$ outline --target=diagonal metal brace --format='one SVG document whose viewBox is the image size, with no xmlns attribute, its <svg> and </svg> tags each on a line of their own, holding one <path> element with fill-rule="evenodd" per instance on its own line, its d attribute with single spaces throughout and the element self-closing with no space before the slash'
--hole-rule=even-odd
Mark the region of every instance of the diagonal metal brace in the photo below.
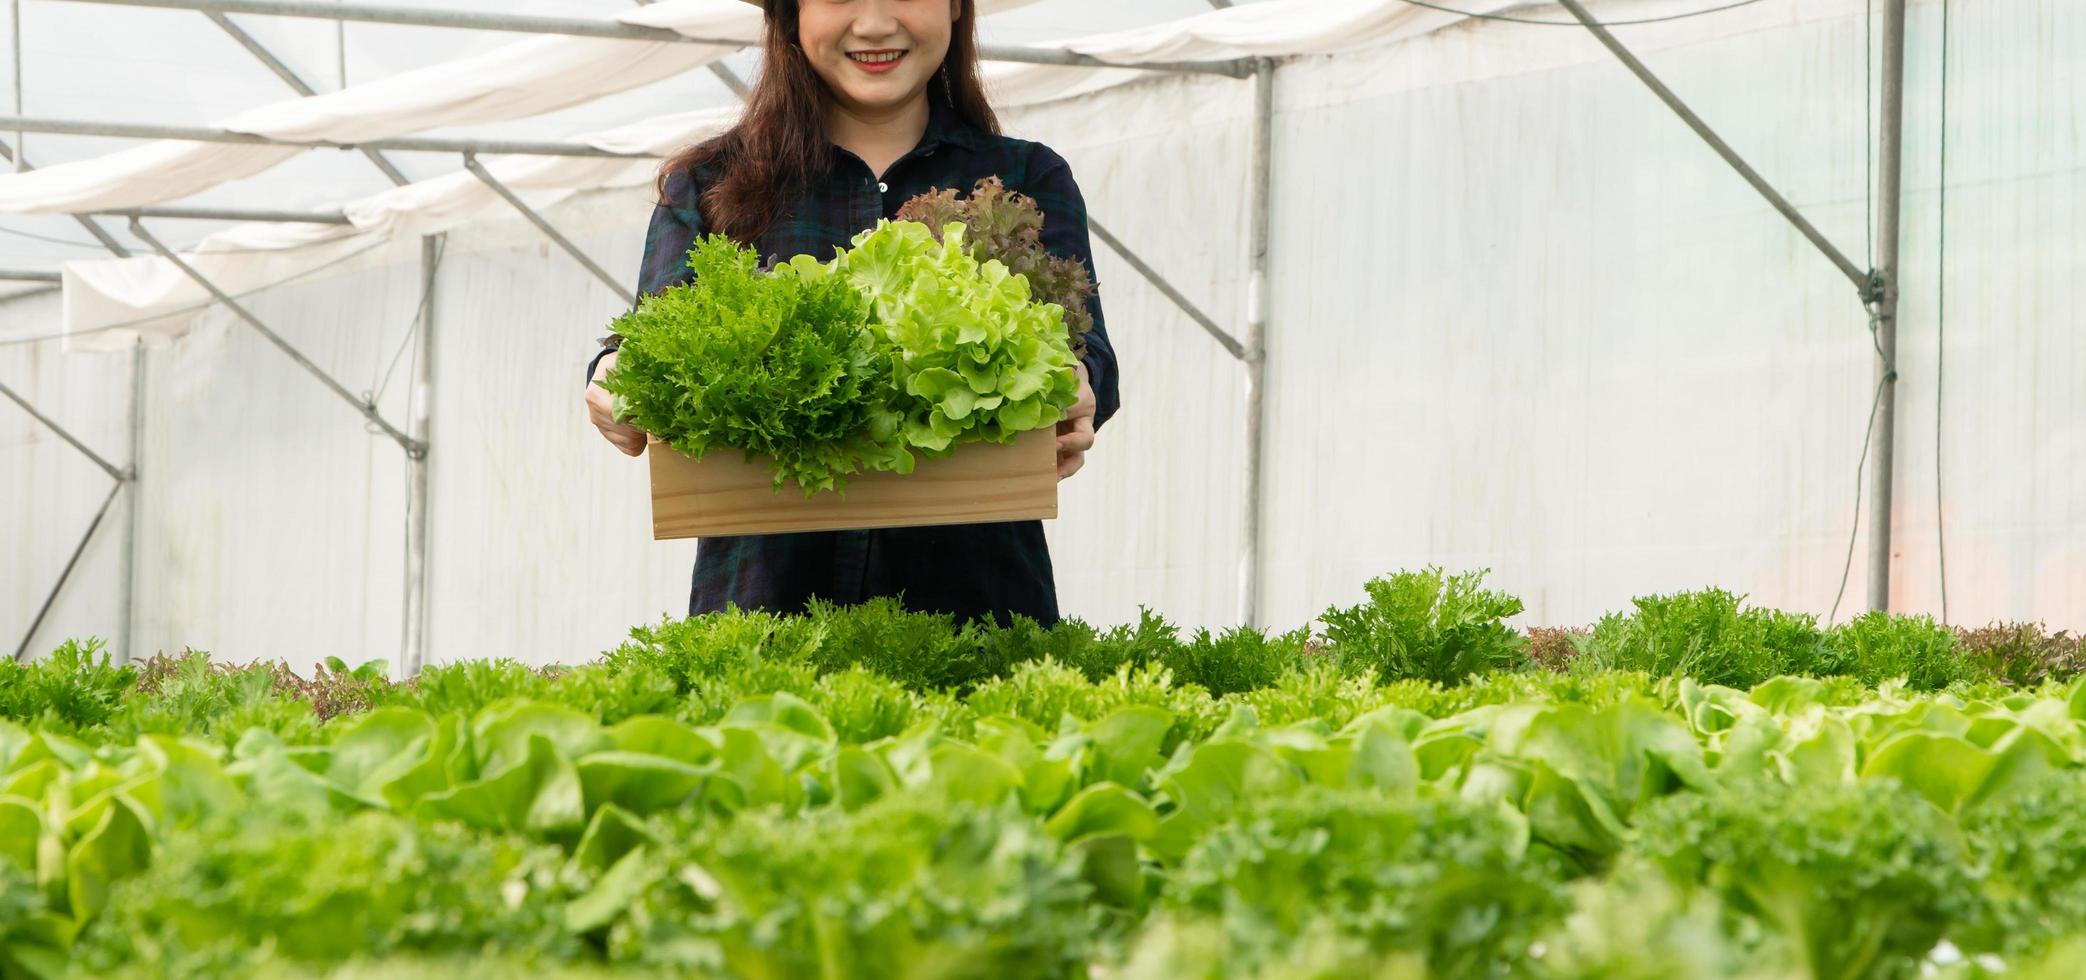
<svg viewBox="0 0 2086 980">
<path fill-rule="evenodd" d="M 200 273 L 144 228 L 135 216 L 128 225 L 131 233 L 154 249 L 157 253 L 210 293 L 212 297 L 261 334 L 334 393 L 359 411 L 369 422 L 396 441 L 412 459 L 423 458 L 426 445 L 410 437 L 382 417 L 370 400 L 353 394 L 227 293 Z"/>
<path fill-rule="evenodd" d="M 317 94 L 314 88 L 256 39 L 223 13 L 214 10 L 204 12 L 208 18 L 295 91 L 307 98 Z M 361 147 L 360 152 L 396 186 L 402 186 L 411 182 L 389 159 L 376 149 Z"/>
<path fill-rule="evenodd" d="M 26 655 L 37 632 L 55 603 L 118 495 L 125 486 L 125 479 L 120 476 L 108 493 L 87 529 L 72 552 L 61 572 L 30 624 L 12 658 L 19 663 Z"/>
<path fill-rule="evenodd" d="M 1207 332 L 1236 359 L 1243 361 L 1248 359 L 1244 345 L 1176 289 L 1158 272 L 1134 253 L 1117 237 L 1089 216 L 1089 228 L 1093 235 L 1105 243 L 1165 296 Z"/>
<path fill-rule="evenodd" d="M 556 244 L 632 306 L 636 306 L 636 295 L 594 261 L 581 249 L 517 196 L 514 192 L 495 177 L 477 160 L 475 154 L 467 152 L 464 156 L 464 167 L 472 174 L 518 211 Z"/>
<path fill-rule="evenodd" d="M 1691 129 L 1835 265 L 1859 290 L 1865 304 L 1874 302 L 1880 296 L 1880 279 L 1860 268 L 1838 249 L 1790 202 L 1776 190 L 1604 26 L 1592 16 L 1578 0 L 1557 0 Z"/>
<path fill-rule="evenodd" d="M 0 382 L 0 394 L 13 401 L 36 420 L 94 463 L 121 484 L 131 478 L 131 471 L 119 468 L 91 449 L 52 419 L 46 416 L 4 382 Z"/>
</svg>

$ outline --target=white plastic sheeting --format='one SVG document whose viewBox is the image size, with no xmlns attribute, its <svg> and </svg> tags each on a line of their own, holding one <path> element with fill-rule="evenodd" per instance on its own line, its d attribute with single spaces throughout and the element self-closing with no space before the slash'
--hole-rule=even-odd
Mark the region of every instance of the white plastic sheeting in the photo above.
<svg viewBox="0 0 2086 980">
<path fill-rule="evenodd" d="M 638 87 L 724 57 L 730 48 L 544 36 L 328 94 L 273 104 L 224 121 L 223 128 L 287 139 L 350 142 L 409 133 L 467 120 L 485 122 L 532 115 Z M 1210 61 L 1236 57 L 1330 53 L 1422 34 L 1463 17 L 1391 0 L 1274 0 L 1105 35 L 1059 42 L 1062 47 L 1108 61 Z M 245 225 L 208 237 L 197 250 L 196 268 L 230 291 L 255 287 L 323 266 L 362 244 L 340 240 L 355 234 L 431 234 L 500 201 L 474 178 L 460 171 L 345 204 L 352 226 Z M 0 178 L 0 210 L 55 211 L 129 207 L 175 200 L 274 166 L 304 151 L 285 147 L 162 141 L 112 155 Z M 156 257 L 67 263 L 64 320 L 76 350 L 128 348 L 141 333 L 177 335 L 207 295 L 179 269 Z M 494 165 L 501 179 L 533 192 L 531 205 L 548 204 L 576 191 L 644 183 L 654 168 L 646 161 L 523 158 Z M 987 85 L 1001 106 L 1040 104 L 1127 83 L 1142 72 L 999 63 L 989 66 Z M 669 0 L 621 14 L 621 20 L 702 37 L 753 37 L 760 23 L 757 13 L 735 0 Z M 734 115 L 729 109 L 678 113 L 576 138 L 575 142 L 622 152 L 662 153 L 723 129 Z M 1482 11 L 1506 7 L 1515 0 L 1472 0 Z M 988 13 L 1021 5 L 1003 0 L 980 7 Z"/>
<path fill-rule="evenodd" d="M 1597 46 L 1571 29 L 1472 24 L 1364 52 L 1287 62 L 1278 72 L 1270 364 L 1267 620 L 1286 627 L 1356 596 L 1366 576 L 1427 563 L 1495 569 L 1493 583 L 1527 599 L 1529 623 L 1581 623 L 1645 593 L 1717 583 L 1786 609 L 1827 612 L 1845 560 L 1873 357 L 1856 297 L 1840 276 Z M 2067 0 L 1992 0 L 1952 11 L 1945 450 L 1942 465 L 1952 620 L 2086 620 L 2086 347 L 2078 343 L 2086 277 L 2086 148 L 2070 137 L 2086 114 L 2086 10 Z M 582 659 L 685 603 L 690 547 L 647 540 L 643 466 L 604 447 L 581 417 L 579 367 L 617 300 L 520 220 L 501 217 L 452 230 L 436 294 L 430 658 Z M 396 656 L 403 535 L 401 454 L 244 329 L 212 313 L 209 326 L 150 356 L 139 647 L 206 646 L 231 659 Z M 1142 603 L 1193 626 L 1231 623 L 1238 593 L 1242 371 L 1104 248 L 1096 269 L 1124 368 L 1124 403 L 1050 530 L 1067 613 L 1121 622 Z M 1865 191 L 1861 3 L 1769 2 L 1740 11 L 1625 31 L 1624 38 L 1845 249 L 1862 252 Z M 1247 82 L 1171 76 L 1007 115 L 1016 133 L 1049 141 L 1071 160 L 1093 212 L 1222 323 L 1242 314 Z M 1894 607 L 1938 613 L 1935 547 L 1937 5 L 1917 3 L 1911 25 Z M 256 309 L 352 379 L 373 378 L 397 348 L 418 289 L 417 248 L 405 242 L 256 298 Z M 30 452 L 32 504 L 0 509 L 6 540 L 38 542 L 0 592 L 0 623 L 24 623 L 71 542 L 39 525 L 82 525 L 107 480 L 0 410 L 7 469 Z M 25 365 L 28 347 L 0 347 L 0 372 L 39 379 L 27 393 L 118 436 L 127 359 L 103 369 Z M 634 270 L 648 200 L 631 189 L 575 196 L 549 213 L 613 271 Z M 107 632 L 111 537 L 103 539 L 47 637 Z M 0 305 L 0 336 L 38 332 L 48 300 Z M 1840 616 L 1859 609 L 1864 591 L 1860 539 Z"/>
</svg>

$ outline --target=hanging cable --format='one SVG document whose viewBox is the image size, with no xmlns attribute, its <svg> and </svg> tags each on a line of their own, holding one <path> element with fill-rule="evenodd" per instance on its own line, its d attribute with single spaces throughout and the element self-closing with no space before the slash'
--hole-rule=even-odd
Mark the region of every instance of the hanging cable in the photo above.
<svg viewBox="0 0 2086 980">
<path fill-rule="evenodd" d="M 1479 20 L 1485 20 L 1536 26 L 1570 27 L 1584 29 L 1584 25 L 1577 20 L 1569 21 L 1543 20 L 1506 15 L 1473 12 L 1431 2 L 1427 0 L 1403 0 L 1411 5 Z M 1601 27 L 1633 26 L 1674 21 L 1726 11 L 1759 3 L 1763 0 L 1734 0 L 1720 5 L 1703 9 L 1662 16 L 1623 20 L 1597 22 Z"/>
<path fill-rule="evenodd" d="M 1856 473 L 1856 492 L 1848 546 L 1841 580 L 1830 612 L 1826 622 L 1829 626 L 1834 623 L 1848 582 L 1860 522 L 1863 482 L 1863 476 L 1874 430 L 1874 424 L 1886 381 L 1880 378 L 1875 387 Z"/>
<path fill-rule="evenodd" d="M 1948 77 L 1950 10 L 1949 0 L 1941 0 L 1940 43 L 1939 170 L 1938 187 L 1936 353 L 1935 376 L 1934 469 L 1938 574 L 1942 623 L 1949 623 L 1943 491 L 1943 402 L 1944 386 L 1947 260 L 1946 242 L 1948 130 Z"/>
<path fill-rule="evenodd" d="M 381 381 L 367 397 L 372 404 L 379 400 L 387 389 L 393 373 L 404 353 L 422 327 L 428 316 L 433 284 L 434 271 L 438 270 L 446 245 L 446 235 L 436 245 L 430 264 L 430 269 L 425 272 L 423 285 L 413 321 L 383 373 Z"/>
</svg>

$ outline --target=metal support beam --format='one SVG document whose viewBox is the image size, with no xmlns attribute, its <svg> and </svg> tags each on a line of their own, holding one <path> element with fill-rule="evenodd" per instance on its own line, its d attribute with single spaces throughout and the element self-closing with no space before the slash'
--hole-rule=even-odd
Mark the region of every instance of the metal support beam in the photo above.
<svg viewBox="0 0 2086 980">
<path fill-rule="evenodd" d="M 424 452 L 408 461 L 409 477 L 406 516 L 406 576 L 403 609 L 403 635 L 399 674 L 402 679 L 415 676 L 425 667 L 428 630 L 428 553 L 429 455 Z M 440 256 L 441 236 L 425 236 L 421 239 L 422 301 L 414 344 L 414 366 L 408 422 L 413 438 L 424 447 L 429 446 L 433 371 L 436 275 Z"/>
<path fill-rule="evenodd" d="M 1818 249 L 1857 287 L 1865 303 L 1873 298 L 1875 286 L 1871 275 L 1858 267 L 1802 215 L 1800 211 L 1775 189 L 1598 21 L 1592 17 L 1578 0 L 1556 0 L 1576 18 L 1665 104 Z"/>
<path fill-rule="evenodd" d="M 1244 360 L 1247 354 L 1245 346 L 1175 288 L 1158 272 L 1133 252 L 1118 238 L 1103 225 L 1089 217 L 1089 230 L 1120 256 L 1128 264 L 1217 341 L 1234 358 Z"/>
<path fill-rule="evenodd" d="M 1876 455 L 1871 476 L 1868 599 L 1871 610 L 1888 610 L 1890 593 L 1895 446 L 1896 318 L 1901 286 L 1899 266 L 1906 0 L 1885 0 L 1883 7 L 1880 118 L 1876 229 L 1877 291 L 1870 304 L 1877 359 L 1874 367 L 1877 386 L 1874 431 L 1870 434 Z"/>
<path fill-rule="evenodd" d="M 45 270 L 0 270 L 0 281 L 44 282 L 49 283 L 58 283 L 62 281 L 62 275 L 59 271 Z"/>
<path fill-rule="evenodd" d="M 30 624 L 14 654 L 14 658 L 18 663 L 25 657 L 39 629 L 58 598 L 85 551 L 107 514 L 116 497 L 124 488 L 125 482 L 119 479 L 111 488 L 87 529 L 72 552 L 60 574 Z"/>
<path fill-rule="evenodd" d="M 1272 192 L 1273 90 L 1274 61 L 1257 58 L 1253 78 L 1253 113 L 1250 139 L 1249 238 L 1245 352 L 1246 382 L 1246 474 L 1240 619 L 1245 625 L 1258 626 L 1263 622 L 1262 606 L 1265 575 L 1264 519 L 1265 495 L 1266 335 L 1269 313 L 1269 250 Z"/>
<path fill-rule="evenodd" d="M 518 211 L 556 244 L 576 260 L 598 279 L 607 285 L 629 305 L 636 306 L 636 296 L 632 291 L 604 269 L 495 177 L 471 153 L 464 156 L 465 168 Z"/>
<path fill-rule="evenodd" d="M 712 62 L 708 67 L 710 71 L 724 83 L 740 101 L 744 102 L 750 95 L 750 86 L 728 67 L 720 62 Z"/>
<path fill-rule="evenodd" d="M 353 224 L 342 211 L 306 211 L 209 207 L 163 206 L 145 206 L 132 208 L 94 210 L 83 213 L 128 218 L 158 218 L 184 220 L 218 220 L 248 222 L 291 223 L 304 223 L 338 225 Z"/>
<path fill-rule="evenodd" d="M 327 3 L 314 0 L 73 0 L 110 5 L 194 10 L 227 14 L 247 14 L 417 26 L 576 36 L 744 48 L 760 46 L 755 39 L 686 36 L 671 30 L 629 24 L 614 20 L 552 17 L 345 2 Z M 1149 62 L 1120 65 L 1061 49 L 981 44 L 979 52 L 983 60 L 1078 67 L 1116 68 L 1243 77 L 1251 72 L 1250 59 L 1197 62 Z"/>
<path fill-rule="evenodd" d="M 131 253 L 97 222 L 83 215 L 73 215 L 74 220 L 116 257 L 128 257 Z M 34 166 L 27 158 L 25 154 L 18 158 L 13 147 L 0 140 L 0 156 L 8 162 L 18 164 L 18 171 L 35 170 Z"/>
<path fill-rule="evenodd" d="M 252 36 L 221 12 L 206 11 L 205 15 L 296 92 L 305 97 L 317 96 L 316 90 Z M 360 151 L 396 186 L 402 186 L 411 182 L 402 172 L 377 150 L 364 148 Z"/>
<path fill-rule="evenodd" d="M 424 446 L 401 431 L 381 416 L 371 402 L 353 394 L 232 297 L 196 270 L 171 249 L 146 230 L 138 219 L 132 218 L 129 228 L 132 234 L 151 247 L 161 256 L 207 291 L 213 298 L 257 331 L 344 401 L 357 409 L 370 424 L 381 430 L 404 448 L 411 459 L 424 452 Z"/>
<path fill-rule="evenodd" d="M 142 338 L 133 344 L 129 434 L 131 464 L 128 471 L 130 490 L 126 498 L 127 519 L 125 524 L 123 565 L 121 571 L 119 611 L 120 646 L 118 656 L 126 663 L 137 659 L 135 648 L 135 602 L 139 541 L 139 487 L 141 479 L 146 353 Z"/>
<path fill-rule="evenodd" d="M 610 151 L 577 142 L 407 137 L 350 142 L 286 140 L 220 129 L 135 123 L 16 117 L 0 117 L 0 130 L 101 137 L 223 143 L 329 149 L 371 149 L 413 152 L 461 153 L 470 152 L 491 154 L 638 159 L 658 158 L 658 154 Z"/>
<path fill-rule="evenodd" d="M 38 422 L 86 457 L 119 483 L 128 479 L 128 474 L 91 449 L 62 426 L 41 412 L 12 388 L 0 381 L 0 394 L 11 400 Z"/>
</svg>

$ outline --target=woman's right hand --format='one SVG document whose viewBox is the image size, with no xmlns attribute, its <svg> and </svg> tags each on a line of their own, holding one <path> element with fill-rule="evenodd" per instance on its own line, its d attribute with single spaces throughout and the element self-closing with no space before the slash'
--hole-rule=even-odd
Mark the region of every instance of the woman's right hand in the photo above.
<svg viewBox="0 0 2086 980">
<path fill-rule="evenodd" d="M 631 425 L 616 420 L 613 411 L 613 396 L 598 383 L 615 365 L 619 354 L 611 352 L 601 358 L 585 391 L 585 396 L 590 420 L 610 443 L 627 455 L 638 456 L 644 453 L 648 437 L 643 431 Z"/>
</svg>

